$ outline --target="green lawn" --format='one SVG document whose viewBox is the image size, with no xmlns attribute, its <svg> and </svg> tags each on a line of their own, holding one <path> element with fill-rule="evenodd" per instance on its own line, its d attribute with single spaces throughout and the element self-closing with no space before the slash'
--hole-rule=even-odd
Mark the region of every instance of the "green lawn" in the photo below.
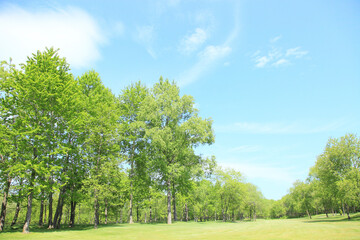
<svg viewBox="0 0 360 240">
<path fill-rule="evenodd" d="M 161 224 L 123 224 L 102 226 L 97 230 L 92 229 L 92 226 L 84 226 L 71 229 L 50 230 L 33 228 L 31 234 L 21 234 L 21 229 L 0 233 L 0 239 L 50 239 L 54 240 L 59 239 L 83 239 L 87 240 L 104 239 L 119 239 L 123 240 L 130 239 L 146 239 L 150 240 L 175 239 L 219 239 L 223 240 L 234 239 L 325 239 L 360 239 L 360 214 L 358 212 L 350 222 L 346 218 L 339 216 L 331 217 L 327 219 L 324 215 L 317 216 L 311 220 L 304 218 L 300 219 L 268 220 L 259 220 L 255 222 L 245 222 L 229 223 L 215 222 L 197 223 L 191 222 L 187 223 L 179 222 L 171 225 Z"/>
</svg>

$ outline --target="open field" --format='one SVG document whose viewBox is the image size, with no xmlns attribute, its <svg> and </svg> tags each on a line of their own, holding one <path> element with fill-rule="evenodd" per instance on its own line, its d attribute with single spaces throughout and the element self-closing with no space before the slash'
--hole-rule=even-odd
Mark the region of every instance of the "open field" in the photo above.
<svg viewBox="0 0 360 240">
<path fill-rule="evenodd" d="M 189 222 L 187 223 L 179 222 L 171 225 L 161 224 L 133 224 L 101 225 L 98 230 L 92 229 L 92 226 L 80 226 L 73 229 L 64 228 L 59 230 L 49 230 L 33 227 L 30 234 L 21 234 L 21 229 L 4 232 L 0 234 L 0 239 L 65 239 L 84 239 L 88 240 L 107 239 L 119 239 L 123 240 L 128 239 L 172 239 L 170 240 L 179 239 L 360 239 L 360 215 L 358 212 L 349 222 L 345 217 L 339 216 L 332 217 L 327 218 L 323 215 L 316 216 L 311 220 L 306 218 L 296 219 L 266 220 L 259 220 L 255 222 L 248 222 L 248 221 L 233 223 L 212 222 L 200 223 Z"/>
</svg>

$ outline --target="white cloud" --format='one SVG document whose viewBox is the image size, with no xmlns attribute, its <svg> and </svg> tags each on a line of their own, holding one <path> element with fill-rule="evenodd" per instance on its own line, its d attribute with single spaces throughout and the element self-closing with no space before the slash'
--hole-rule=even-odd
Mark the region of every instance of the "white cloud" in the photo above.
<svg viewBox="0 0 360 240">
<path fill-rule="evenodd" d="M 200 28 L 196 28 L 194 33 L 189 36 L 186 36 L 182 39 L 178 48 L 178 50 L 182 53 L 186 55 L 188 55 L 194 52 L 194 51 L 198 50 L 199 47 L 201 47 L 208 37 L 208 35 L 204 29 Z"/>
<path fill-rule="evenodd" d="M 286 52 L 286 56 L 295 56 L 296 58 L 300 58 L 308 54 L 308 51 L 303 51 L 299 50 L 302 48 L 300 47 L 295 47 L 297 48 L 292 48 L 287 50 Z"/>
<path fill-rule="evenodd" d="M 89 67 L 93 63 L 101 58 L 99 47 L 106 42 L 104 35 L 93 17 L 86 12 L 78 8 L 70 7 L 59 9 L 50 9 L 35 11 L 29 11 L 14 5 L 8 5 L 0 10 L 0 30 L 1 34 L 0 43 L 0 58 L 5 60 L 12 56 L 14 63 L 22 63 L 26 61 L 26 57 L 39 50 L 43 50 L 47 47 L 51 47 L 60 48 L 60 55 L 65 57 L 72 67 L 76 68 Z"/>
<path fill-rule="evenodd" d="M 199 57 L 207 61 L 213 61 L 222 58 L 226 56 L 230 53 L 232 49 L 228 46 L 217 46 L 209 45 L 211 46 L 207 46 L 203 51 L 199 53 Z"/>
<path fill-rule="evenodd" d="M 146 48 L 146 50 L 155 60 L 157 56 L 155 52 L 152 47 L 155 37 L 154 25 L 146 25 L 144 26 L 138 26 L 136 29 L 135 39 Z"/>
<path fill-rule="evenodd" d="M 187 85 L 195 81 L 218 62 L 220 60 L 227 56 L 231 52 L 231 48 L 228 46 L 215 46 L 211 45 L 209 46 L 208 46 L 202 51 L 198 54 L 199 59 L 197 63 L 191 68 L 184 73 L 178 78 L 179 80 L 179 86 L 182 87 Z"/>
<path fill-rule="evenodd" d="M 282 36 L 280 35 L 269 40 L 271 44 L 271 48 L 266 55 L 262 54 L 260 50 L 255 51 L 251 56 L 252 60 L 255 64 L 256 69 L 257 68 L 263 68 L 267 66 L 273 67 L 277 67 L 286 66 L 290 65 L 293 60 L 301 58 L 309 53 L 307 52 L 309 51 L 304 51 L 300 50 L 301 48 L 302 47 L 291 48 L 284 51 L 280 48 L 279 47 L 275 47 L 274 45 L 278 40 L 282 38 Z"/>
<path fill-rule="evenodd" d="M 284 123 L 280 122 L 276 123 L 262 123 L 246 122 L 242 122 L 234 123 L 229 125 L 225 125 L 215 126 L 215 130 L 218 132 L 236 132 L 252 134 L 308 134 L 324 132 L 333 131 L 342 127 L 345 126 L 346 122 L 342 120 L 338 120 L 325 124 L 301 123 L 296 122 L 290 123 Z"/>
<path fill-rule="evenodd" d="M 255 60 L 256 64 L 255 66 L 259 68 L 265 67 L 266 64 L 271 60 L 270 57 L 266 56 L 260 56 L 262 57 L 257 57 Z"/>
<path fill-rule="evenodd" d="M 258 68 L 262 68 L 269 64 L 273 63 L 278 59 L 282 57 L 282 53 L 281 53 L 280 49 L 273 47 L 268 53 L 267 55 L 263 56 L 258 56 L 260 55 L 260 51 L 258 50 L 253 54 L 255 63 L 255 66 Z"/>
<path fill-rule="evenodd" d="M 270 43 L 274 43 L 281 39 L 283 37 L 280 35 L 275 37 L 271 39 L 270 38 Z"/>
<path fill-rule="evenodd" d="M 283 58 L 278 60 L 274 63 L 273 64 L 273 65 L 278 67 L 279 66 L 286 65 L 290 63 L 289 61 Z"/>
<path fill-rule="evenodd" d="M 239 5 L 235 3 L 234 10 L 234 26 L 232 30 L 228 35 L 223 43 L 218 45 L 207 45 L 203 51 L 198 54 L 198 61 L 189 69 L 181 74 L 177 79 L 179 79 L 179 86 L 182 87 L 187 85 L 193 82 L 198 80 L 203 74 L 207 72 L 211 69 L 222 59 L 229 55 L 232 51 L 231 46 L 238 36 L 240 29 L 240 23 L 239 15 L 240 17 L 239 9 Z M 212 15 L 207 12 L 199 15 L 198 21 L 200 22 L 205 19 L 201 19 L 204 16 Z"/>
</svg>

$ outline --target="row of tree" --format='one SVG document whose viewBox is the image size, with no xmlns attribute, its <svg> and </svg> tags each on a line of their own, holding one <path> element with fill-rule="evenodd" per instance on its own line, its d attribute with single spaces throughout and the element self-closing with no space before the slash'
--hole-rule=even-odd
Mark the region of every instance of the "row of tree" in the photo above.
<svg viewBox="0 0 360 240">
<path fill-rule="evenodd" d="M 244 180 L 240 173 L 230 169 L 222 169 L 216 166 L 215 157 L 203 157 L 194 153 L 197 146 L 215 142 L 211 119 L 204 119 L 199 116 L 192 96 L 181 94 L 176 84 L 162 78 L 150 89 L 138 82 L 129 86 L 116 96 L 102 84 L 100 76 L 92 70 L 76 78 L 71 74 L 69 66 L 64 58 L 59 57 L 57 51 L 52 48 L 32 55 L 19 69 L 10 63 L 2 62 L 0 69 L 0 190 L 3 195 L 0 217 L 0 232 L 4 229 L 5 223 L 13 225 L 24 219 L 23 232 L 29 232 L 30 221 L 35 218 L 40 226 L 46 225 L 49 229 L 58 228 L 64 223 L 72 227 L 76 223 L 92 223 L 96 229 L 100 222 L 150 222 L 165 221 L 169 224 L 174 220 L 218 220 L 227 221 L 247 218 L 251 219 L 262 218 L 294 217 L 332 211 L 357 211 L 359 206 L 359 173 L 360 141 L 352 134 L 339 139 L 330 139 L 323 153 L 318 159 L 305 182 L 297 181 L 286 196 L 279 201 L 265 199 L 257 188 Z M 6 218 L 7 209 L 14 218 Z"/>
<path fill-rule="evenodd" d="M 77 211 L 80 216 L 81 211 L 87 215 L 92 212 L 91 221 L 96 229 L 100 221 L 100 215 L 104 214 L 106 223 L 109 215 L 120 219 L 124 209 L 128 212 L 128 223 L 133 223 L 133 211 L 136 206 L 138 221 L 140 212 L 148 209 L 150 218 L 162 216 L 165 205 L 167 223 L 178 219 L 176 206 L 180 204 L 184 209 L 187 221 L 190 217 L 197 219 L 217 218 L 220 214 L 224 220 L 229 219 L 228 211 L 232 212 L 233 220 L 240 209 L 246 209 L 256 216 L 257 203 L 263 198 L 255 186 L 245 183 L 239 173 L 217 170 L 214 157 L 205 158 L 194 153 L 198 145 L 214 143 L 214 137 L 211 119 L 204 119 L 199 116 L 192 96 L 186 95 L 180 96 L 180 92 L 175 83 L 162 78 L 151 88 L 147 88 L 139 82 L 127 87 L 117 97 L 103 85 L 97 72 L 90 71 L 76 78 L 70 73 L 69 66 L 64 58 L 59 57 L 57 51 L 52 48 L 32 55 L 19 69 L 10 63 L 2 62 L 0 69 L 0 187 L 3 197 L 0 218 L 0 231 L 4 229 L 8 202 L 13 205 L 14 215 L 12 225 L 16 223 L 18 218 L 25 218 L 22 232 L 27 233 L 35 211 L 41 227 L 46 221 L 48 228 L 59 228 L 64 219 L 70 226 L 74 225 Z M 166 204 L 161 203 L 165 196 Z M 25 207 L 27 212 L 19 210 Z"/>
<path fill-rule="evenodd" d="M 313 214 L 324 213 L 328 217 L 329 213 L 339 213 L 343 215 L 347 214 L 348 219 L 350 219 L 350 213 L 360 211 L 360 139 L 351 133 L 339 138 L 330 138 L 322 154 L 318 156 L 317 160 L 314 166 L 310 169 L 309 176 L 305 181 L 296 181 L 288 194 L 284 196 L 278 204 L 278 208 L 276 214 L 279 217 L 283 216 L 296 217 L 308 215 L 310 219 Z"/>
</svg>

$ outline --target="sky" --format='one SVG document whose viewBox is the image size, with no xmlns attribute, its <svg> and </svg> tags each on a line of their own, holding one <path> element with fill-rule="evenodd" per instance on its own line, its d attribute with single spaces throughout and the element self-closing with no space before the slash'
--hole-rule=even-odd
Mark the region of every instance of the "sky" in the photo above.
<svg viewBox="0 0 360 240">
<path fill-rule="evenodd" d="M 31 54 L 49 47 L 60 48 L 59 54 L 67 59 L 74 75 L 78 76 L 91 69 L 99 73 L 104 84 L 117 95 L 128 85 L 139 80 L 150 88 L 161 76 L 173 80 L 179 85 L 182 94 L 192 95 L 202 118 L 212 118 L 216 138 L 214 144 L 197 148 L 197 152 L 205 156 L 215 155 L 219 165 L 240 171 L 248 181 L 256 185 L 266 198 L 277 200 L 286 194 L 296 179 L 305 180 L 318 155 L 322 153 L 329 137 L 339 137 L 349 133 L 359 134 L 360 124 L 360 0 L 320 0 L 316 1 L 304 0 L 249 0 L 245 1 L 207 0 L 148 0 L 120 1 L 62 0 L 54 1 L 0 0 L 0 60 L 12 59 L 15 64 L 24 63 Z"/>
</svg>

